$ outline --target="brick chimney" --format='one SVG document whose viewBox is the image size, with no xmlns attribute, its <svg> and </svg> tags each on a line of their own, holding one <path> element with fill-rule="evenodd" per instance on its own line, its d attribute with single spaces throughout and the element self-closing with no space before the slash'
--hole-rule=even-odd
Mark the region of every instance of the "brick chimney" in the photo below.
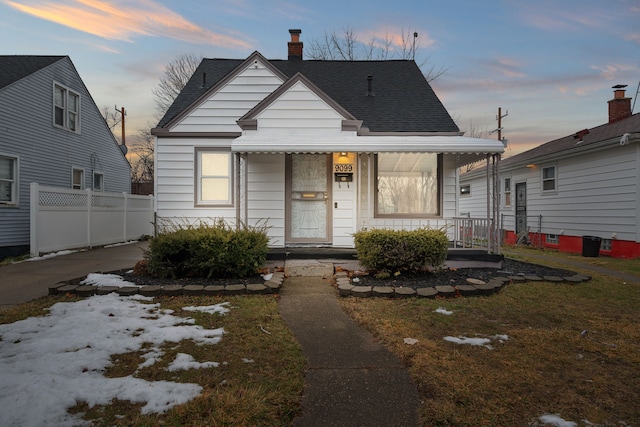
<svg viewBox="0 0 640 427">
<path fill-rule="evenodd" d="M 299 38 L 301 33 L 301 29 L 290 29 L 289 32 L 291 35 L 291 40 L 288 44 L 288 60 L 293 61 L 299 61 L 303 59 L 303 43 L 299 41 Z"/>
<path fill-rule="evenodd" d="M 613 123 L 623 119 L 631 116 L 631 98 L 625 97 L 625 90 L 624 88 L 628 85 L 616 85 L 612 87 L 614 90 L 614 99 L 608 101 L 609 109 L 609 123 Z"/>
</svg>

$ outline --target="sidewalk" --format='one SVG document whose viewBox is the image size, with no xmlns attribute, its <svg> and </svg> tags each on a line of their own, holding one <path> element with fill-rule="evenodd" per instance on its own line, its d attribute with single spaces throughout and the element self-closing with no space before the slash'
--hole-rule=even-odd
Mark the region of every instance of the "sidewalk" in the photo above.
<svg viewBox="0 0 640 427">
<path fill-rule="evenodd" d="M 295 426 L 418 426 L 419 394 L 408 373 L 401 365 L 400 361 L 346 315 L 339 305 L 335 290 L 328 280 L 318 277 L 288 277 L 285 281 L 280 292 L 280 311 L 283 318 L 301 345 L 308 364 L 302 402 L 303 414 L 293 421 Z"/>
<path fill-rule="evenodd" d="M 136 242 L 129 244 L 88 250 L 45 259 L 0 266 L 0 310 L 48 295 L 48 287 L 57 283 L 82 277 L 92 273 L 101 273 L 132 268 L 138 260 L 143 259 L 143 250 L 148 247 L 149 242 Z"/>
</svg>

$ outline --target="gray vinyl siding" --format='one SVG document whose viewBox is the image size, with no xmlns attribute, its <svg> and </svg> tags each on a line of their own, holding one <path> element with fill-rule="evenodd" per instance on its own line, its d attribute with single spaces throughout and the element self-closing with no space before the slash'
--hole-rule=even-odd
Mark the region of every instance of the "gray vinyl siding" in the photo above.
<svg viewBox="0 0 640 427">
<path fill-rule="evenodd" d="M 93 184 L 93 171 L 100 172 L 104 175 L 104 192 L 130 192 L 130 172 L 129 165 L 69 58 L 64 58 L 0 90 L 0 153 L 19 157 L 17 187 L 18 203 L 16 207 L 0 207 L 0 250 L 4 247 L 28 245 L 30 240 L 30 204 L 29 185 L 33 182 L 47 185 L 71 188 L 72 167 L 85 169 L 84 186 L 90 188 Z M 77 134 L 53 125 L 53 89 L 54 81 L 80 95 L 80 130 Z"/>
<path fill-rule="evenodd" d="M 640 146 L 612 144 L 604 149 L 592 153 L 575 155 L 571 157 L 555 160 L 535 162 L 536 167 L 530 168 L 522 166 L 500 172 L 502 186 L 506 177 L 511 178 L 512 203 L 510 207 L 500 206 L 504 218 L 503 229 L 514 230 L 514 224 L 516 187 L 517 183 L 526 183 L 526 207 L 531 229 L 537 231 L 538 223 L 536 217 L 541 216 L 542 234 L 561 234 L 569 236 L 593 235 L 609 240 L 615 233 L 616 239 L 637 242 L 640 237 L 638 231 L 640 220 L 639 210 L 640 174 Z M 486 178 L 476 177 L 461 177 L 461 184 L 471 184 L 471 197 L 460 197 L 460 212 L 470 212 L 473 217 L 484 216 L 478 207 L 486 200 Z M 549 192 L 542 191 L 541 169 L 548 166 L 556 166 L 556 190 Z"/>
</svg>

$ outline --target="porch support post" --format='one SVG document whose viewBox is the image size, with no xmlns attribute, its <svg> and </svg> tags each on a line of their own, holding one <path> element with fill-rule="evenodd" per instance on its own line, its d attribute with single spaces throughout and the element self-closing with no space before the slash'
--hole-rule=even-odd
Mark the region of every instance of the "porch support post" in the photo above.
<svg viewBox="0 0 640 427">
<path fill-rule="evenodd" d="M 500 185 L 499 166 L 501 158 L 501 154 L 497 153 L 499 154 L 494 154 L 494 163 L 493 167 L 494 179 L 494 203 L 493 232 L 492 240 L 495 253 L 500 253 L 500 248 L 501 240 L 499 223 L 498 219 L 500 218 Z"/>
<path fill-rule="evenodd" d="M 241 193 L 241 182 L 240 159 L 240 153 L 234 153 L 235 170 L 236 174 L 235 181 L 235 196 L 236 216 L 235 220 L 236 224 L 236 230 L 240 230 L 241 212 L 241 201 L 240 197 Z"/>
</svg>

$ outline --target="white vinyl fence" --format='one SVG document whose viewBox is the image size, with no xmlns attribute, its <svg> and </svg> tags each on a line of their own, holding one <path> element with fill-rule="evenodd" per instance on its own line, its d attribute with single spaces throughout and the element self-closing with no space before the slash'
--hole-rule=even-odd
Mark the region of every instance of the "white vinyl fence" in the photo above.
<svg viewBox="0 0 640 427">
<path fill-rule="evenodd" d="M 153 196 L 143 196 L 120 193 L 97 192 L 90 189 L 84 190 L 75 190 L 32 183 L 30 191 L 30 233 L 30 249 L 32 257 L 44 253 L 62 250 L 106 245 L 140 239 L 143 235 L 153 236 Z"/>
</svg>

